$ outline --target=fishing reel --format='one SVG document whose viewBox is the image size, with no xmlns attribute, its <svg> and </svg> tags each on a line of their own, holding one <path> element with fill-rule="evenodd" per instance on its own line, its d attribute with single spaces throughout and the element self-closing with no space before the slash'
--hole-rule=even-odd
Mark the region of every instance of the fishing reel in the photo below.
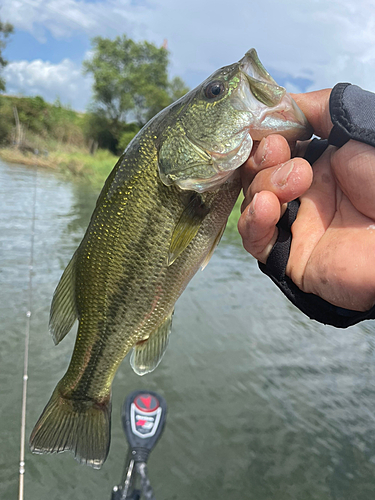
<svg viewBox="0 0 375 500">
<path fill-rule="evenodd" d="M 167 408 L 166 402 L 164 398 L 155 392 L 151 391 L 133 391 L 126 399 L 123 405 L 121 416 L 123 428 L 129 445 L 129 449 L 121 484 L 113 487 L 111 500 L 140 500 L 142 493 L 146 500 L 155 500 L 154 494 L 147 473 L 147 461 L 150 453 L 155 446 L 161 435 L 165 424 Z M 135 486 L 140 483 L 140 489 Z"/>
</svg>

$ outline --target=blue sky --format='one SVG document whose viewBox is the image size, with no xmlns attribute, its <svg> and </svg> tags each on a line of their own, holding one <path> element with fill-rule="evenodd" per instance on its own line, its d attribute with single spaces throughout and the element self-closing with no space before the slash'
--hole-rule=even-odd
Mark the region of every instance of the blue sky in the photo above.
<svg viewBox="0 0 375 500">
<path fill-rule="evenodd" d="M 232 3 L 227 0 L 190 0 L 186 2 L 171 0 L 1 0 L 0 18 L 13 24 L 16 29 L 4 53 L 9 62 L 3 73 L 6 79 L 8 93 L 26 95 L 41 95 L 48 101 L 60 100 L 78 110 L 85 110 L 91 97 L 91 79 L 82 74 L 81 66 L 84 59 L 90 56 L 90 40 L 95 36 L 113 37 L 124 34 L 137 40 L 146 39 L 160 45 L 167 39 L 171 57 L 170 76 L 179 75 L 193 88 L 217 68 L 240 59 L 249 48 L 255 47 L 264 65 L 277 81 L 292 91 L 303 91 L 329 87 L 340 81 L 355 83 L 369 90 L 375 91 L 375 2 L 368 0 L 266 0 L 259 1 L 241 0 Z"/>
</svg>

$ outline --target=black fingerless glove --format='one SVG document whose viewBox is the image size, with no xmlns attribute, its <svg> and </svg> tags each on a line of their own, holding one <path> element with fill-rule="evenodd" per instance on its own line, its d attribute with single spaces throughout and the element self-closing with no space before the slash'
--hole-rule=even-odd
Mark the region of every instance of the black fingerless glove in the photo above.
<svg viewBox="0 0 375 500">
<path fill-rule="evenodd" d="M 338 307 L 333 305 L 314 294 L 302 292 L 285 273 L 287 263 L 289 256 L 292 237 L 291 227 L 296 218 L 299 206 L 299 200 L 294 200 L 288 204 L 287 210 L 277 225 L 279 232 L 278 238 L 265 264 L 259 263 L 259 267 L 263 273 L 267 274 L 293 304 L 309 317 L 322 323 L 344 328 L 355 324 L 363 320 L 375 318 L 375 307 L 365 312 L 354 311 Z M 333 126 L 328 140 L 312 140 L 305 154 L 305 158 L 312 165 L 321 155 L 329 144 L 340 147 L 352 139 L 368 144 L 375 147 L 375 94 L 364 90 L 357 86 L 346 83 L 339 83 L 332 90 L 330 98 L 330 112 Z"/>
</svg>

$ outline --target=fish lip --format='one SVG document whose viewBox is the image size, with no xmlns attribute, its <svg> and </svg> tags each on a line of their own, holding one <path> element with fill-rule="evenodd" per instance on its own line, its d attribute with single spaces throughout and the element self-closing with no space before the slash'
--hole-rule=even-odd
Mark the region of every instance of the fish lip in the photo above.
<svg viewBox="0 0 375 500">
<path fill-rule="evenodd" d="M 253 139 L 257 141 L 268 135 L 277 133 L 284 136 L 288 141 L 303 140 L 309 139 L 313 135 L 313 130 L 303 113 L 288 92 L 275 81 L 262 65 L 258 58 L 255 49 L 250 49 L 239 62 L 239 68 L 241 73 L 243 90 L 243 98 L 251 100 L 250 110 L 254 103 L 255 112 L 251 112 L 251 122 L 248 126 Z M 279 101 L 275 106 L 270 107 L 257 100 L 250 88 L 250 82 L 249 77 L 279 89 L 283 89 L 284 92 Z"/>
<path fill-rule="evenodd" d="M 257 53 L 255 49 L 250 49 L 238 63 L 240 71 L 246 75 L 250 77 L 254 78 L 265 83 L 271 84 L 280 87 L 277 83 L 267 71 L 262 64 L 259 59 Z"/>
</svg>

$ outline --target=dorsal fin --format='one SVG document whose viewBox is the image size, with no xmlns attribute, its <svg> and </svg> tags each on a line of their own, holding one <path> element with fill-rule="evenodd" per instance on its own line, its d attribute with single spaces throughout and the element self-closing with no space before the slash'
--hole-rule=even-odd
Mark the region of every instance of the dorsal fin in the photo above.
<svg viewBox="0 0 375 500">
<path fill-rule="evenodd" d="M 50 314 L 49 329 L 53 337 L 54 343 L 57 345 L 71 329 L 77 317 L 76 303 L 75 298 L 75 265 L 77 257 L 75 253 L 66 268 L 57 286 L 53 296 Z"/>
</svg>

